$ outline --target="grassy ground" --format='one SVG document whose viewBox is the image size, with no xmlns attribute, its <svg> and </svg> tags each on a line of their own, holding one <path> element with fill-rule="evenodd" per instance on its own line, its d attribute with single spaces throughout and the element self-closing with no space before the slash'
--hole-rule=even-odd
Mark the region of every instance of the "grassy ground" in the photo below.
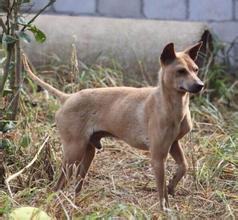
<svg viewBox="0 0 238 220">
<path fill-rule="evenodd" d="M 1 135 L 8 140 L 7 157 L 5 161 L 6 173 L 8 177 L 23 169 L 22 173 L 12 179 L 7 187 L 0 188 L 0 217 L 5 218 L 12 209 L 23 206 L 32 206 L 39 207 L 57 219 L 65 219 L 72 216 L 76 219 L 153 219 L 161 218 L 182 219 L 235 219 L 238 215 L 238 118 L 237 107 L 238 103 L 236 83 L 226 87 L 226 82 L 221 81 L 223 86 L 212 87 L 219 92 L 210 91 L 201 96 L 193 98 L 191 105 L 192 115 L 194 123 L 193 131 L 182 140 L 183 145 L 189 164 L 189 170 L 187 175 L 179 184 L 174 198 L 170 196 L 171 210 L 167 214 L 159 212 L 159 206 L 154 177 L 150 162 L 150 154 L 134 149 L 121 141 L 110 139 L 103 139 L 103 149 L 98 151 L 85 182 L 84 187 L 80 195 L 75 197 L 73 187 L 75 181 L 73 177 L 64 191 L 53 193 L 52 188 L 59 174 L 61 161 L 61 146 L 54 122 L 54 114 L 58 106 L 57 101 L 51 97 L 45 101 L 44 93 L 36 93 L 30 97 L 26 92 L 21 102 L 21 110 L 15 130 Z M 123 85 L 121 70 L 103 69 L 99 66 L 95 68 L 87 68 L 78 76 L 72 73 L 69 77 L 67 84 L 59 76 L 57 82 L 61 82 L 61 89 L 69 92 L 88 87 Z M 171 177 L 176 168 L 174 161 L 169 157 L 167 164 L 167 178 Z M 219 87 L 225 89 L 225 95 L 220 94 Z M 36 157 L 33 164 L 28 164 Z"/>
</svg>

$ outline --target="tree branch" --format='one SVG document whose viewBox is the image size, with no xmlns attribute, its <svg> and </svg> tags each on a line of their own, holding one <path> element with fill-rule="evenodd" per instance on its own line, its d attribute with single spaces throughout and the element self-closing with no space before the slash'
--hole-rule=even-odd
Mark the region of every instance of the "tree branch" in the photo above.
<svg viewBox="0 0 238 220">
<path fill-rule="evenodd" d="M 46 10 L 46 8 L 47 8 L 57 0 L 50 0 L 48 4 L 40 10 L 39 10 L 35 16 L 20 30 L 23 31 L 33 22 L 34 22 L 34 21 L 42 12 Z"/>
<path fill-rule="evenodd" d="M 13 47 L 12 45 L 10 46 L 9 47 L 7 54 L 6 62 L 4 66 L 4 70 L 2 83 L 0 85 L 0 97 L 3 96 L 4 87 L 9 73 L 9 67 L 12 59 L 13 51 Z"/>
<path fill-rule="evenodd" d="M 0 26 L 2 27 L 3 31 L 3 33 L 7 33 L 7 29 L 5 24 L 4 23 L 2 18 L 0 18 Z"/>
</svg>

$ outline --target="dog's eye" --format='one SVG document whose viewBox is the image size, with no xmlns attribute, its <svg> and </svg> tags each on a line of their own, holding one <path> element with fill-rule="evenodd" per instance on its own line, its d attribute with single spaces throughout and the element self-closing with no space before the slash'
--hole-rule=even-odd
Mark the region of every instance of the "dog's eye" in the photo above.
<svg viewBox="0 0 238 220">
<path fill-rule="evenodd" d="M 177 71 L 177 72 L 182 75 L 183 75 L 187 74 L 187 70 L 184 68 L 182 68 Z"/>
</svg>

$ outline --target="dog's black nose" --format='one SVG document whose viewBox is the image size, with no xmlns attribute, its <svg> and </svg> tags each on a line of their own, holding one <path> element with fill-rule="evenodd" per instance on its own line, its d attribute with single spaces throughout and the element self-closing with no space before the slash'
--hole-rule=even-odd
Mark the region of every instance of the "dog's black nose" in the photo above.
<svg viewBox="0 0 238 220">
<path fill-rule="evenodd" d="M 189 92 L 193 93 L 197 93 L 201 91 L 203 89 L 204 85 L 202 82 L 198 82 L 200 83 L 193 84 L 190 88 L 190 91 Z"/>
</svg>

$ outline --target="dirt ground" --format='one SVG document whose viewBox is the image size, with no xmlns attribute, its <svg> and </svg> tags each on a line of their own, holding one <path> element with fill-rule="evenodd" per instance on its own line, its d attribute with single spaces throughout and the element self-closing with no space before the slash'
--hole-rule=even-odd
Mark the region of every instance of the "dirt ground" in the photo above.
<svg viewBox="0 0 238 220">
<path fill-rule="evenodd" d="M 75 178 L 72 178 L 67 186 L 63 191 L 55 193 L 52 188 L 59 174 L 61 162 L 61 150 L 59 138 L 55 127 L 53 114 L 58 107 L 54 98 L 44 102 L 42 97 L 39 97 L 37 107 L 22 106 L 22 114 L 15 130 L 4 135 L 14 144 L 8 149 L 9 153 L 6 163 L 7 178 L 23 168 L 23 172 L 9 182 L 9 190 L 5 187 L 0 189 L 0 204 L 2 216 L 6 216 L 14 208 L 24 206 L 34 206 L 45 210 L 48 214 L 57 219 L 159 219 L 235 219 L 238 215 L 238 181 L 237 165 L 238 157 L 237 153 L 238 145 L 237 125 L 238 117 L 237 112 L 231 109 L 223 107 L 219 110 L 216 106 L 209 102 L 205 102 L 201 104 L 191 104 L 194 123 L 194 130 L 181 141 L 189 164 L 189 172 L 178 185 L 175 197 L 170 197 L 170 210 L 166 213 L 160 213 L 153 171 L 150 164 L 150 157 L 149 153 L 134 149 L 121 141 L 109 138 L 103 140 L 103 149 L 98 150 L 82 190 L 79 196 L 75 196 L 74 191 Z M 169 157 L 167 164 L 167 180 L 171 178 L 176 168 L 175 162 Z M 35 162 L 27 168 L 25 167 L 36 157 Z M 24 137 L 28 137 L 28 142 L 24 141 Z"/>
<path fill-rule="evenodd" d="M 28 84 L 20 102 L 20 112 L 14 129 L 5 133 L 0 133 L 2 139 L 7 140 L 4 162 L 7 180 L 7 184 L 0 187 L 0 219 L 6 219 L 9 213 L 17 207 L 30 206 L 37 207 L 45 211 L 54 219 L 186 219 L 238 219 L 238 98 L 237 79 L 229 84 L 224 79 L 224 70 L 219 66 L 209 72 L 206 77 L 210 79 L 207 90 L 203 94 L 192 98 L 191 105 L 192 119 L 194 124 L 192 132 L 182 139 L 182 143 L 189 165 L 189 169 L 187 174 L 178 185 L 175 197 L 169 197 L 171 209 L 164 213 L 160 212 L 154 176 L 150 163 L 150 157 L 149 153 L 132 148 L 122 141 L 108 138 L 103 140 L 103 149 L 98 150 L 87 177 L 80 195 L 75 196 L 74 191 L 75 178 L 71 178 L 63 191 L 53 193 L 52 189 L 59 175 L 62 156 L 61 145 L 54 121 L 54 114 L 59 107 L 58 102 L 52 97 L 45 96 L 42 92 L 37 93 L 27 92 L 32 84 Z M 65 82 L 63 76 L 57 73 L 56 78 L 51 80 L 51 84 L 67 92 L 77 91 L 82 88 L 123 85 L 122 71 L 99 67 L 95 69 L 89 68 L 80 72 L 80 75 L 75 74 L 70 81 Z M 166 171 L 167 181 L 171 178 L 176 168 L 175 162 L 169 156 Z M 139 82 L 133 81 L 131 85 L 144 86 Z M 211 99 L 212 90 L 218 95 Z M 58 70 L 65 69 L 60 65 Z M 70 72 L 65 68 L 66 73 Z M 216 90 L 208 89 L 212 87 Z"/>
</svg>

